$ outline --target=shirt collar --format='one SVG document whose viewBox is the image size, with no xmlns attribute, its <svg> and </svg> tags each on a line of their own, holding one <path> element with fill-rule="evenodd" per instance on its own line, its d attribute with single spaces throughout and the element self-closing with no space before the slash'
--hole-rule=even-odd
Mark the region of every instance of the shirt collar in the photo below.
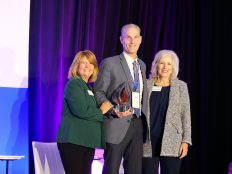
<svg viewBox="0 0 232 174">
<path fill-rule="evenodd" d="M 129 56 L 126 52 L 123 52 L 124 58 L 125 56 L 126 61 L 132 64 L 133 64 L 134 61 L 137 61 L 138 63 L 138 58 L 134 59 Z"/>
</svg>

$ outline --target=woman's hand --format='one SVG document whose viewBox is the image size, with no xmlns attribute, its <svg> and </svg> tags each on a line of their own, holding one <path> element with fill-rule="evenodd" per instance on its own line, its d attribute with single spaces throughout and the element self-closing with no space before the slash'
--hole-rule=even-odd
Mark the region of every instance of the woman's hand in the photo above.
<svg viewBox="0 0 232 174">
<path fill-rule="evenodd" d="M 181 143 L 179 154 L 180 154 L 179 158 L 181 159 L 186 156 L 187 156 L 188 150 L 188 145 L 189 147 L 188 143 Z"/>
<path fill-rule="evenodd" d="M 100 107 L 101 110 L 103 114 L 104 114 L 110 110 L 108 109 L 110 109 L 114 106 L 110 103 L 112 102 L 107 101 L 107 102 L 102 103 Z"/>
</svg>

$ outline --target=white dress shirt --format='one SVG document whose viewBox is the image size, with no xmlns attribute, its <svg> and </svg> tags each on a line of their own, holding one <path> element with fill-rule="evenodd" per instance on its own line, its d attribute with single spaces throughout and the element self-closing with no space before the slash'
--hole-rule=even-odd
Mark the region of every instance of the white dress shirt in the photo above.
<svg viewBox="0 0 232 174">
<path fill-rule="evenodd" d="M 123 52 L 123 54 L 127 62 L 129 69 L 131 73 L 131 75 L 134 81 L 134 76 L 133 63 L 134 61 L 137 61 L 137 63 L 139 64 L 137 64 L 139 67 L 139 73 L 140 89 L 140 103 L 141 103 L 143 88 L 143 80 L 140 66 L 138 61 L 137 60 L 137 58 L 135 59 L 131 58 L 127 53 Z"/>
</svg>

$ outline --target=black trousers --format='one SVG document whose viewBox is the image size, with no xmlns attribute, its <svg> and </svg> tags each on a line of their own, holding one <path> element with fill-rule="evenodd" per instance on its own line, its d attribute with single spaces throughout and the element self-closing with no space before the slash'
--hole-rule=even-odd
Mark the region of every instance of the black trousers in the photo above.
<svg viewBox="0 0 232 174">
<path fill-rule="evenodd" d="M 57 143 L 61 158 L 64 168 L 66 174 L 90 174 L 92 162 L 94 158 L 95 149 L 77 145 L 69 143 Z"/>
<path fill-rule="evenodd" d="M 104 158 L 105 160 L 103 168 L 103 174 L 117 174 L 119 173 L 119 169 L 122 158 L 123 157 L 124 158 L 123 163 L 124 170 L 124 174 L 141 174 L 142 168 L 142 156 L 143 134 L 143 127 L 141 118 L 133 118 L 130 123 L 130 125 L 126 134 L 124 138 L 120 144 L 114 144 L 108 143 L 106 144 L 106 148 L 104 154 Z"/>
<path fill-rule="evenodd" d="M 160 174 L 178 174 L 180 173 L 181 165 L 182 160 L 177 157 L 154 157 L 152 158 L 143 158 L 142 165 L 142 174 L 159 174 L 159 162 L 160 164 Z"/>
</svg>

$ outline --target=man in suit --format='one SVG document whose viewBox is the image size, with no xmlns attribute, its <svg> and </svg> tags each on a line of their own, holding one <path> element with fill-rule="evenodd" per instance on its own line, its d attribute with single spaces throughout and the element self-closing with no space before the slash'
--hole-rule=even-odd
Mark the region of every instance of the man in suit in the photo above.
<svg viewBox="0 0 232 174">
<path fill-rule="evenodd" d="M 104 161 L 103 172 L 105 174 L 118 174 L 120 165 L 122 158 L 124 159 L 123 164 L 125 174 L 141 174 L 142 156 L 143 134 L 143 124 L 142 120 L 147 112 L 147 96 L 146 73 L 146 67 L 143 61 L 136 56 L 143 37 L 140 34 L 140 28 L 134 24 L 128 24 L 122 27 L 121 32 L 120 40 L 123 47 L 123 52 L 119 55 L 104 59 L 101 64 L 100 70 L 97 81 L 95 83 L 94 90 L 98 104 L 101 104 L 108 101 L 112 102 L 112 96 L 123 83 L 127 82 L 130 89 L 129 91 L 130 99 L 129 103 L 132 108 L 134 108 L 123 112 L 115 109 L 108 112 L 104 120 L 104 129 L 106 145 L 104 156 L 105 162 Z"/>
</svg>

